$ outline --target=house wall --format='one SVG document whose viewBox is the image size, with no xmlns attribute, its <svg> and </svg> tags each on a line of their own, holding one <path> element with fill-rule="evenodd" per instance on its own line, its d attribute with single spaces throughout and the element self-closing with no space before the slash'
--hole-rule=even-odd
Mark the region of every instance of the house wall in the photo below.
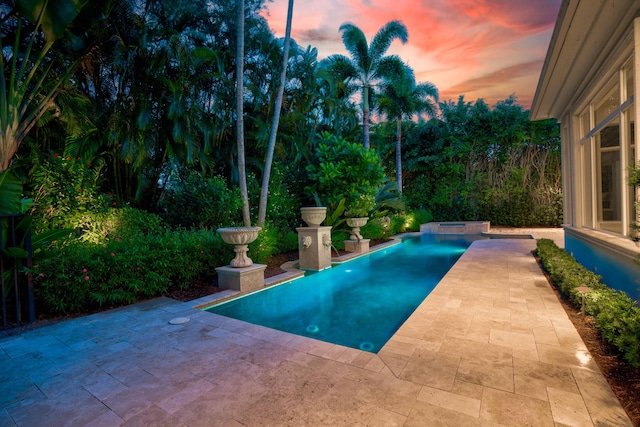
<svg viewBox="0 0 640 427">
<path fill-rule="evenodd" d="M 640 248 L 630 241 L 636 232 L 631 226 L 636 223 L 635 191 L 626 181 L 628 167 L 639 162 L 639 151 L 635 142 L 640 140 L 637 125 L 640 113 L 635 101 L 640 98 L 640 18 L 636 18 L 604 54 L 604 58 L 595 65 L 598 69 L 579 85 L 580 90 L 559 118 L 561 126 L 563 166 L 564 217 L 566 234 L 565 247 L 585 266 L 603 275 L 605 283 L 615 288 L 624 290 L 638 298 L 638 280 L 640 276 L 640 267 L 634 261 L 640 258 Z"/>
</svg>

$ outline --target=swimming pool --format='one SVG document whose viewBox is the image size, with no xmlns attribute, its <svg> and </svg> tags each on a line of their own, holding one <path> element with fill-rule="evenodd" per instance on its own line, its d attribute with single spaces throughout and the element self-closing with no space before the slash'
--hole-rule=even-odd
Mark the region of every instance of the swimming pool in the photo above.
<svg viewBox="0 0 640 427">
<path fill-rule="evenodd" d="M 303 278 L 275 286 L 210 307 L 206 311 L 291 333 L 372 352 L 378 351 L 433 289 L 474 240 L 482 239 L 479 235 L 444 235 L 422 234 L 405 240 L 400 244 L 392 246 L 317 273 L 308 274 Z"/>
</svg>

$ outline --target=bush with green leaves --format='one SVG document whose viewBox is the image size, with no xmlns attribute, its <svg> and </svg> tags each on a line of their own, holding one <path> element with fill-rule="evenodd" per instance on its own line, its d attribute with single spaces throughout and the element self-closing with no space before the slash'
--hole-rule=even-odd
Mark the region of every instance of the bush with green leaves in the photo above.
<svg viewBox="0 0 640 427">
<path fill-rule="evenodd" d="M 420 225 L 430 222 L 432 219 L 430 212 L 423 210 L 405 212 L 401 212 L 371 219 L 361 230 L 363 235 L 370 239 L 377 240 L 387 239 L 395 235 L 407 232 L 416 232 L 420 230 Z"/>
<path fill-rule="evenodd" d="M 260 231 L 256 240 L 249 244 L 249 251 L 248 255 L 254 263 L 258 263 L 263 264 L 267 263 L 271 254 L 278 252 L 278 249 L 280 234 L 276 228 L 268 224 L 265 224 Z"/>
<path fill-rule="evenodd" d="M 566 297 L 570 298 L 574 305 L 580 308 L 582 301 L 582 293 L 575 289 L 581 286 L 588 286 L 593 292 L 587 293 L 585 297 L 585 312 L 594 317 L 596 326 L 602 334 L 603 339 L 617 348 L 628 363 L 640 368 L 640 307 L 623 292 L 611 289 L 600 281 L 601 277 L 591 272 L 581 265 L 565 250 L 557 247 L 551 239 L 538 239 L 536 251 L 553 282 Z"/>
<path fill-rule="evenodd" d="M 34 204 L 30 212 L 34 218 L 34 227 L 36 231 L 52 230 L 58 228 L 73 228 L 73 222 L 80 216 L 88 212 L 104 211 L 108 206 L 118 205 L 115 199 L 108 195 L 100 194 L 98 190 L 96 171 L 88 167 L 78 158 L 66 157 L 55 153 L 50 155 L 42 157 L 34 167 L 30 175 L 26 192 L 32 199 Z"/>
<path fill-rule="evenodd" d="M 132 238 L 140 235 L 143 236 L 163 233 L 170 227 L 157 215 L 134 208 L 126 206 L 121 208 L 112 208 L 104 210 L 92 211 L 86 211 L 73 216 L 65 221 L 68 226 L 75 229 L 80 240 L 90 242 L 96 244 L 101 244 L 115 238 Z"/>
<path fill-rule="evenodd" d="M 167 222 L 173 226 L 189 228 L 197 228 L 214 229 L 240 224 L 242 204 L 239 188 L 228 186 L 226 180 L 220 176 L 205 177 L 199 172 L 190 169 L 181 173 L 176 173 L 172 175 L 159 202 L 159 208 Z"/>
<path fill-rule="evenodd" d="M 284 233 L 295 230 L 295 226 L 299 224 L 301 203 L 295 193 L 295 177 L 296 173 L 291 165 L 284 165 L 279 162 L 274 162 L 272 168 L 270 177 L 266 215 L 266 221 L 270 223 Z M 257 218 L 258 213 L 260 190 L 260 183 L 251 173 L 248 179 L 249 193 L 251 197 L 250 204 L 253 218 Z"/>
<path fill-rule="evenodd" d="M 364 217 L 369 215 L 375 206 L 375 196 L 383 185 L 386 178 L 380 158 L 375 150 L 365 148 L 360 144 L 351 142 L 326 132 L 320 135 L 321 140 L 318 145 L 314 160 L 307 168 L 310 183 L 304 191 L 317 194 L 321 202 L 334 209 L 345 198 L 345 216 L 352 217 Z"/>
<path fill-rule="evenodd" d="M 132 303 L 142 298 L 158 296 L 167 291 L 170 287 L 185 288 L 196 278 L 212 278 L 216 267 L 227 264 L 233 256 L 233 248 L 223 243 L 217 234 L 203 230 L 195 231 L 179 230 L 147 235 L 142 234 L 117 236 L 99 244 L 88 241 L 76 240 L 58 248 L 57 255 L 36 266 L 35 285 L 37 300 L 45 311 L 51 313 L 60 313 L 92 310 L 100 307 Z"/>
<path fill-rule="evenodd" d="M 104 212 L 86 213 L 82 216 L 83 221 L 77 225 L 84 231 L 80 237 L 55 246 L 54 256 L 44 260 L 34 267 L 36 296 L 41 310 L 51 313 L 62 313 L 94 310 L 98 308 L 132 303 L 144 298 L 162 295 L 171 288 L 186 288 L 196 279 L 211 280 L 214 276 L 216 267 L 227 265 L 234 256 L 234 247 L 223 242 L 219 235 L 213 231 L 180 229 L 172 230 L 156 215 L 132 208 L 127 207 Z M 268 222 L 250 247 L 249 255 L 256 263 L 267 263 L 271 254 L 297 249 L 297 235 L 292 232 L 282 232 Z"/>
<path fill-rule="evenodd" d="M 361 234 L 368 239 L 377 240 L 387 239 L 390 235 L 390 231 L 387 219 L 389 217 L 382 217 L 369 220 L 365 226 L 361 228 Z"/>
</svg>

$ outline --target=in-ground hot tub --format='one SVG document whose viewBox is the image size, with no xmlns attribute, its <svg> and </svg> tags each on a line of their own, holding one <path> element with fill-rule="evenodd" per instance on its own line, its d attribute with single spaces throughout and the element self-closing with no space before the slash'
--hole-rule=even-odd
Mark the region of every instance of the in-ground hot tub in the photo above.
<svg viewBox="0 0 640 427">
<path fill-rule="evenodd" d="M 490 221 L 459 221 L 451 222 L 432 222 L 420 225 L 420 231 L 422 232 L 436 234 L 480 234 L 489 232 L 490 226 Z"/>
</svg>

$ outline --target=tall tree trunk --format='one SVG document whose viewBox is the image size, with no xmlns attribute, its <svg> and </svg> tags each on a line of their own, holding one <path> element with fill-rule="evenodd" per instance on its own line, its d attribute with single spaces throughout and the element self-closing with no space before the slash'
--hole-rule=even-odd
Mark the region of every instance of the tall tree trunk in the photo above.
<svg viewBox="0 0 640 427">
<path fill-rule="evenodd" d="M 363 128 L 364 144 L 363 144 L 366 149 L 370 148 L 369 131 L 369 88 L 366 83 L 363 88 Z"/>
<path fill-rule="evenodd" d="M 266 157 L 260 197 L 258 219 L 258 226 L 263 227 L 266 217 L 266 212 L 268 197 L 268 190 L 271 170 L 278 128 L 286 77 L 287 68 L 289 53 L 292 16 L 294 0 L 289 0 L 285 36 L 283 50 L 283 60 L 280 78 L 280 84 L 275 103 L 274 113 Z"/>
<path fill-rule="evenodd" d="M 402 156 L 401 151 L 402 129 L 402 117 L 398 117 L 397 122 L 397 130 L 396 153 L 396 178 L 398 193 L 401 194 L 403 186 L 402 183 L 402 162 L 401 158 Z"/>
<path fill-rule="evenodd" d="M 245 13 L 244 0 L 238 0 L 237 23 L 237 43 L 236 66 L 236 107 L 237 121 L 236 125 L 237 139 L 237 151 L 238 163 L 239 183 L 243 205 L 243 221 L 245 227 L 251 227 L 250 213 L 246 177 L 245 152 L 244 145 L 243 94 L 244 88 L 243 82 L 244 76 L 244 29 Z"/>
</svg>

